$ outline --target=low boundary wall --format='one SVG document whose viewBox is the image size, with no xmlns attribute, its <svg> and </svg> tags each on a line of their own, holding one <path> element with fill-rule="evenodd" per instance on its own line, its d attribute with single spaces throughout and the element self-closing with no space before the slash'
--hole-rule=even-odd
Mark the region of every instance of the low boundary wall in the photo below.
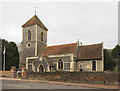
<svg viewBox="0 0 120 91">
<path fill-rule="evenodd" d="M 17 77 L 17 76 L 16 72 L 6 71 L 0 71 L 0 77 L 4 77 L 13 78 Z"/>
</svg>

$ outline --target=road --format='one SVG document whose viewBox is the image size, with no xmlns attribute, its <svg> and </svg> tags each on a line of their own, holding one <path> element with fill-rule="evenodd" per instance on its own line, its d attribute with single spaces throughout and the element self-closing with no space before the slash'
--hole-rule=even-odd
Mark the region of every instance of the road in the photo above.
<svg viewBox="0 0 120 91">
<path fill-rule="evenodd" d="M 80 87 L 74 86 L 60 85 L 45 83 L 31 82 L 22 81 L 12 80 L 2 80 L 2 89 L 7 89 L 5 90 L 1 90 L 4 91 L 117 91 L 115 90 L 107 90 L 94 88 Z M 11 90 L 6 90 L 8 89 L 13 89 Z M 37 90 L 32 90 L 35 89 Z M 16 89 L 18 90 L 15 90 Z M 40 90 L 41 89 L 43 90 Z"/>
<path fill-rule="evenodd" d="M 82 87 L 72 86 L 60 85 L 45 83 L 31 82 L 20 81 L 8 80 L 3 80 L 2 83 L 2 88 L 5 89 L 94 89 L 92 88 Z"/>
</svg>

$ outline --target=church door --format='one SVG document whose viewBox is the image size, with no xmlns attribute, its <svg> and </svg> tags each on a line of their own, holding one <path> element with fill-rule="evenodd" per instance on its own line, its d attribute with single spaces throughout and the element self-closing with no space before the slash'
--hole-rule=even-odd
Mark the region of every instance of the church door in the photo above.
<svg viewBox="0 0 120 91">
<path fill-rule="evenodd" d="M 41 64 L 39 67 L 39 72 L 43 72 L 43 66 Z"/>
</svg>

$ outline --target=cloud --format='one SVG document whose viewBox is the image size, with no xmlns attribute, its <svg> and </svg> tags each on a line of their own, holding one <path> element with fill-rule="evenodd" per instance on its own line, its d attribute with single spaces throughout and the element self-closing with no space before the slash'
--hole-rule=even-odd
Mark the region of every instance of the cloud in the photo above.
<svg viewBox="0 0 120 91">
<path fill-rule="evenodd" d="M 51 3 L 47 2 L 42 3 L 42 2 L 37 3 L 33 2 L 34 3 L 22 2 L 21 3 L 15 2 L 10 2 L 12 3 L 7 2 L 6 3 L 2 3 L 2 11 L 1 13 L 2 23 L 0 23 L 0 35 L 4 38 L 17 42 L 21 42 L 22 36 L 22 30 L 21 26 L 34 15 L 34 7 L 37 6 L 37 15 L 40 19 L 46 26 L 48 29 L 48 45 L 60 44 L 64 43 L 75 42 L 79 39 L 81 41 L 85 44 L 104 42 L 104 47 L 107 48 L 112 48 L 117 44 L 118 36 L 117 37 L 118 31 L 117 26 L 118 26 L 117 22 L 118 18 L 117 7 L 117 1 L 116 3 L 112 2 L 100 2 L 102 3 L 96 2 L 49 2 Z"/>
</svg>

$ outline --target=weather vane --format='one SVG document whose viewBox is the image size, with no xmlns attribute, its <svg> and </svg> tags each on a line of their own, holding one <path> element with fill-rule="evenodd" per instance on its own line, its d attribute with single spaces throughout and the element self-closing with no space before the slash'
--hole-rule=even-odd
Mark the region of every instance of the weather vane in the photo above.
<svg viewBox="0 0 120 91">
<path fill-rule="evenodd" d="M 36 5 L 35 7 L 35 16 L 36 14 Z"/>
</svg>

